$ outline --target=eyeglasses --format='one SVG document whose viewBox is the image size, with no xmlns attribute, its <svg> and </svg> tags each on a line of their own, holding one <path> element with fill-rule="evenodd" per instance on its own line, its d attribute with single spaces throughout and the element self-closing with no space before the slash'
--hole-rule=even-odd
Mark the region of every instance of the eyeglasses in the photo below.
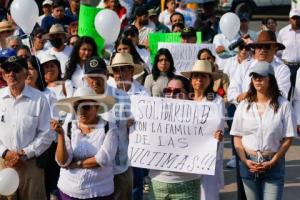
<svg viewBox="0 0 300 200">
<path fill-rule="evenodd" d="M 131 66 L 120 66 L 122 67 L 118 67 L 112 68 L 113 73 L 124 73 L 129 72 L 129 70 L 133 67 Z"/>
<path fill-rule="evenodd" d="M 239 46 L 240 51 L 241 50 L 245 50 L 244 49 L 247 51 L 250 51 L 250 47 L 244 46 L 246 45 L 243 45 Z"/>
<path fill-rule="evenodd" d="M 181 93 L 182 93 L 182 89 L 180 88 L 174 88 L 168 87 L 163 89 L 163 93 L 167 95 L 174 94 L 172 95 L 177 95 Z"/>
<path fill-rule="evenodd" d="M 78 112 L 78 109 L 81 109 L 85 111 L 89 111 L 91 109 L 92 105 L 82 105 L 78 104 L 80 105 L 76 105 L 73 107 L 76 112 Z"/>
<path fill-rule="evenodd" d="M 257 44 L 255 47 L 255 48 L 260 49 L 270 50 L 271 48 L 271 44 Z"/>
</svg>

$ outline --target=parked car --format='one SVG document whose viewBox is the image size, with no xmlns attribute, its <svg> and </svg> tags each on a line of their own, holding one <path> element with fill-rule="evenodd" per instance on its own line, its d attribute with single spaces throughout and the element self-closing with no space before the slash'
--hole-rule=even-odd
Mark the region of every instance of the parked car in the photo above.
<svg viewBox="0 0 300 200">
<path fill-rule="evenodd" d="M 220 0 L 219 3 L 219 8 L 223 11 L 228 12 L 226 11 L 231 11 L 236 13 L 243 12 L 248 12 L 251 16 L 255 11 L 255 13 L 260 10 L 260 11 L 264 11 L 265 14 L 269 14 L 271 13 L 266 13 L 266 11 L 271 11 L 268 9 L 276 9 L 281 10 L 285 8 L 290 8 L 291 4 L 291 0 Z"/>
</svg>

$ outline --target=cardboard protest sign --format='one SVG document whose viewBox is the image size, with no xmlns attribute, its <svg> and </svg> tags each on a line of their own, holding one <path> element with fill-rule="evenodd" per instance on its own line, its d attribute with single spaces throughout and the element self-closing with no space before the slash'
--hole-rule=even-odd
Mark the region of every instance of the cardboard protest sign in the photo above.
<svg viewBox="0 0 300 200">
<path fill-rule="evenodd" d="M 200 49 L 208 48 L 214 55 L 216 54 L 215 49 L 215 45 L 213 44 L 184 44 L 164 43 L 159 43 L 158 48 L 158 49 L 163 48 L 167 48 L 171 53 L 173 57 L 174 63 L 176 70 L 177 73 L 184 71 L 191 70 L 193 65 L 197 59 L 197 55 Z"/>
<path fill-rule="evenodd" d="M 131 96 L 132 110 L 135 120 L 135 124 L 130 133 L 129 140 L 128 155 L 130 160 L 131 166 L 138 167 L 161 170 L 200 174 L 205 174 L 214 175 L 215 169 L 217 146 L 217 140 L 213 138 L 213 133 L 222 126 L 222 108 L 213 103 L 201 103 L 193 101 L 153 97 Z"/>
<path fill-rule="evenodd" d="M 149 41 L 149 45 L 151 60 L 151 61 L 153 65 L 154 58 L 156 53 L 159 48 L 158 49 L 158 45 L 160 42 L 171 43 L 179 43 L 181 42 L 181 38 L 180 33 L 176 32 L 178 33 L 150 33 L 148 37 Z M 201 32 L 197 32 L 197 44 L 200 44 L 202 41 Z"/>
<path fill-rule="evenodd" d="M 95 41 L 97 45 L 98 51 L 98 55 L 102 56 L 101 55 L 103 54 L 103 50 L 105 45 L 105 41 L 104 40 L 97 32 L 94 25 L 94 21 L 95 17 L 100 10 L 102 9 L 85 5 L 80 5 L 80 9 L 78 27 L 78 35 L 81 36 L 87 36 L 92 37 Z"/>
</svg>

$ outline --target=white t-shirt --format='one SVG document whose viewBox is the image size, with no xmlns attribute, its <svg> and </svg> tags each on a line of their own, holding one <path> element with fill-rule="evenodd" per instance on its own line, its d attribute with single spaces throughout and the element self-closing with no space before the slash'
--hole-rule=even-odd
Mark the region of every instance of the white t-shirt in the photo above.
<svg viewBox="0 0 300 200">
<path fill-rule="evenodd" d="M 57 56 L 55 57 L 59 60 L 61 67 L 62 76 L 63 78 L 66 70 L 66 64 L 69 60 L 69 57 L 72 51 L 72 47 L 66 45 L 64 49 L 62 49 L 64 50 L 59 52 L 55 51 L 53 47 L 49 49 L 46 53 L 49 53 L 51 55 Z"/>
<path fill-rule="evenodd" d="M 294 117 L 292 113 L 292 108 L 290 103 L 283 96 L 278 98 L 279 106 L 278 110 L 275 114 L 273 107 L 269 104 L 267 106 L 262 116 L 260 118 L 258 111 L 256 103 L 252 103 L 248 109 L 249 102 L 246 100 L 243 101 L 238 105 L 233 121 L 230 134 L 236 136 L 242 136 L 242 144 L 244 148 L 253 151 L 260 151 L 277 152 L 280 148 L 282 139 L 288 137 L 296 137 L 296 125 Z"/>
<path fill-rule="evenodd" d="M 159 22 L 163 24 L 169 28 L 171 30 L 172 27 L 170 19 L 171 14 L 169 13 L 167 9 L 165 10 L 159 14 Z"/>
</svg>

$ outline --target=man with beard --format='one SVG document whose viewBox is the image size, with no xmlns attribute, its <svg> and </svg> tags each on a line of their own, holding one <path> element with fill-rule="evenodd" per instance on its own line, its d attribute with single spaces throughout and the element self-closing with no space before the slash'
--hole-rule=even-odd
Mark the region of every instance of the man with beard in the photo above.
<svg viewBox="0 0 300 200">
<path fill-rule="evenodd" d="M 292 10 L 291 10 L 289 15 L 290 19 L 289 20 L 290 24 L 286 26 L 279 31 L 278 38 L 278 42 L 281 42 L 286 48 L 282 52 L 282 58 L 286 64 L 290 69 L 291 73 L 291 78 L 292 88 L 295 86 L 296 76 L 297 70 L 299 69 L 300 65 L 300 10 L 294 9 Z M 288 97 L 290 97 L 292 93 L 292 89 L 291 90 Z"/>
<path fill-rule="evenodd" d="M 282 44 L 277 42 L 275 33 L 269 30 L 267 31 L 262 31 L 259 35 L 256 42 L 250 43 L 246 46 L 254 49 L 254 54 L 252 59 L 248 61 L 244 61 L 241 65 L 237 70 L 234 76 L 231 80 L 230 85 L 228 89 L 228 100 L 234 103 L 238 103 L 245 99 L 246 93 L 248 91 L 251 78 L 249 74 L 257 61 L 265 61 L 270 63 L 273 68 L 275 73 L 275 77 L 278 83 L 279 88 L 283 96 L 287 98 L 289 90 L 291 86 L 290 77 L 290 71 L 286 65 L 277 57 L 275 55 L 278 50 L 284 50 L 285 46 Z"/>
<path fill-rule="evenodd" d="M 68 35 L 61 24 L 54 24 L 50 29 L 49 33 L 46 37 L 48 38 L 50 43 L 52 46 L 52 48 L 51 48 L 45 52 L 51 55 L 53 55 L 59 60 L 61 67 L 62 77 L 64 77 L 66 64 L 69 59 L 70 53 L 71 55 L 72 48 L 65 44 Z M 41 54 L 37 56 L 44 56 Z"/>
<path fill-rule="evenodd" d="M 154 25 L 151 21 L 151 24 L 149 24 L 148 11 L 146 7 L 147 6 L 141 6 L 136 9 L 135 18 L 135 22 L 134 20 L 133 25 L 135 25 L 139 32 L 139 44 L 141 44 L 147 46 L 148 46 L 148 37 L 149 33 L 154 32 L 155 32 L 155 23 Z"/>
</svg>

